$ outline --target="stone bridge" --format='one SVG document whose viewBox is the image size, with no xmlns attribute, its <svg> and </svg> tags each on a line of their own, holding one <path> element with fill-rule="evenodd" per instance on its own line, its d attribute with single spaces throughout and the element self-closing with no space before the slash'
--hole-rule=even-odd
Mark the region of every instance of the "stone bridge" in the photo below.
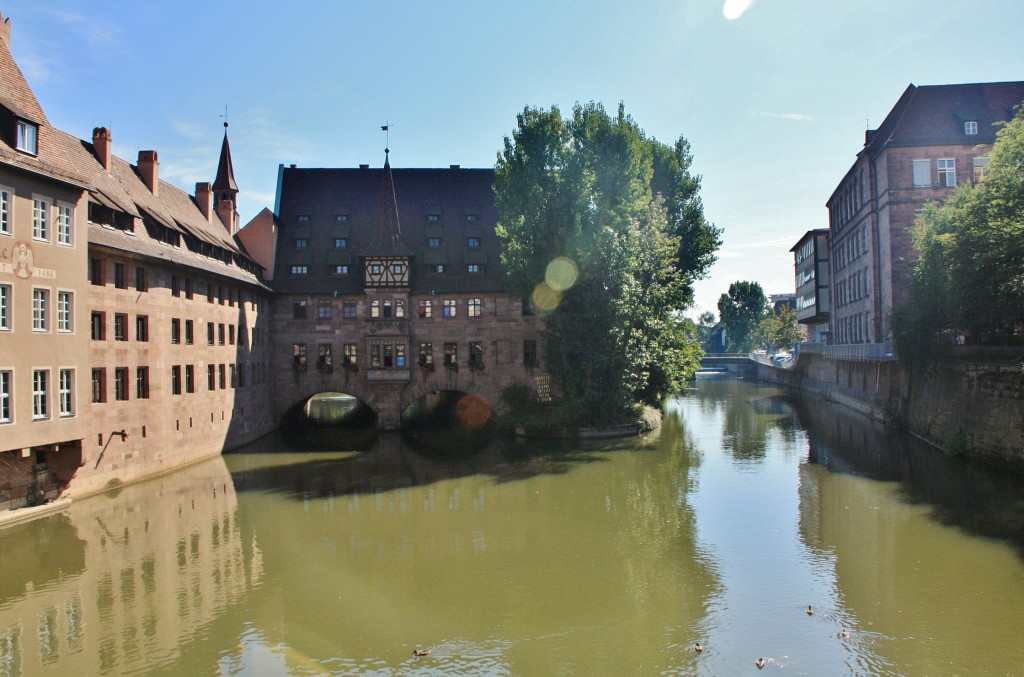
<svg viewBox="0 0 1024 677">
<path fill-rule="evenodd" d="M 701 359 L 701 369 L 723 369 L 741 376 L 753 376 L 756 372 L 756 363 L 748 353 L 708 353 Z"/>
<path fill-rule="evenodd" d="M 500 404 L 500 390 L 513 380 L 499 380 L 499 374 L 465 367 L 453 369 L 438 365 L 434 371 L 417 366 L 403 369 L 381 369 L 353 370 L 343 368 L 327 373 L 314 370 L 292 372 L 286 383 L 278 380 L 274 395 L 274 412 L 279 423 L 297 407 L 303 405 L 311 396 L 324 392 L 341 392 L 357 398 L 377 414 L 379 427 L 383 430 L 394 430 L 400 427 L 401 413 L 410 405 L 426 395 L 441 391 L 452 391 L 475 395 L 472 401 L 476 409 L 475 416 L 482 416 L 482 409 L 488 417 Z M 533 377 L 525 373 L 519 382 L 533 382 Z M 490 409 L 481 406 L 481 399 Z"/>
</svg>

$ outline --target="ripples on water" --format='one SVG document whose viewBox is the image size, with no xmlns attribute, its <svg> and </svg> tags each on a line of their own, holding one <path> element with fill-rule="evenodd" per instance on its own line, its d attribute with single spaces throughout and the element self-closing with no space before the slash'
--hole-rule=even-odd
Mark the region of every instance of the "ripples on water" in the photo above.
<svg viewBox="0 0 1024 677">
<path fill-rule="evenodd" d="M 457 449 L 450 434 L 409 444 L 395 435 L 328 452 L 294 451 L 269 438 L 253 447 L 108 496 L 74 502 L 67 514 L 0 531 L 0 675 L 83 674 L 207 675 L 485 675 L 756 674 L 755 659 L 765 657 L 765 670 L 807 675 L 1013 675 L 1024 662 L 1017 629 L 1024 625 L 1024 484 L 1020 477 L 957 460 L 821 402 L 795 398 L 771 388 L 734 381 L 708 383 L 666 404 L 666 422 L 658 435 L 594 447 L 502 440 Z"/>
</svg>

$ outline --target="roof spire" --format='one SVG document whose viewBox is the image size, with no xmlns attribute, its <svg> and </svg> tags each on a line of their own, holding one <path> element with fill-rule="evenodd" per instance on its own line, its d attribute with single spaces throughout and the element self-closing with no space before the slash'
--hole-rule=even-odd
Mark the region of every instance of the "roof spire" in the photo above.
<svg viewBox="0 0 1024 677">
<path fill-rule="evenodd" d="M 227 132 L 228 123 L 225 119 L 224 124 L 224 134 L 217 173 L 212 187 L 215 193 L 215 200 L 230 200 L 235 201 L 238 191 L 238 187 L 234 177 L 233 166 Z"/>
</svg>

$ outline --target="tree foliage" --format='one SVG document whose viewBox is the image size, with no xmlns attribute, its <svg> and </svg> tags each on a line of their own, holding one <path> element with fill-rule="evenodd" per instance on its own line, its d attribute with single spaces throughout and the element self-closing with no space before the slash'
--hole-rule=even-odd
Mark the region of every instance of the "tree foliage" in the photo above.
<svg viewBox="0 0 1024 677">
<path fill-rule="evenodd" d="M 759 283 L 746 281 L 737 281 L 730 285 L 727 294 L 722 294 L 718 302 L 719 313 L 726 330 L 726 337 L 732 350 L 738 352 L 748 352 L 754 347 L 756 327 L 768 313 L 768 299 Z"/>
<path fill-rule="evenodd" d="M 1015 117 L 998 132 L 984 179 L 974 184 L 965 184 L 942 203 L 933 202 L 926 205 L 914 231 L 915 243 L 920 253 L 907 301 L 894 308 L 892 322 L 897 353 L 905 364 L 914 368 L 927 367 L 941 344 L 950 342 L 953 334 L 965 332 L 972 341 L 998 343 L 1011 341 L 1010 334 L 1024 322 L 1024 109 L 1019 108 Z"/>
<path fill-rule="evenodd" d="M 672 148 L 646 136 L 620 104 L 617 115 L 611 117 L 600 104 L 577 105 L 567 120 L 556 106 L 548 110 L 527 107 L 517 118 L 517 126 L 497 157 L 495 189 L 507 289 L 522 296 L 547 319 L 544 340 L 545 367 L 568 399 L 579 407 L 580 420 L 605 421 L 620 419 L 638 401 L 656 402 L 661 395 L 678 389 L 699 365 L 700 351 L 680 312 L 693 303 L 693 281 L 704 276 L 715 258 L 720 232 L 705 220 L 699 196 L 700 179 L 689 172 L 692 161 L 688 143 L 681 137 Z"/>
<path fill-rule="evenodd" d="M 793 344 L 804 340 L 806 336 L 806 331 L 796 320 L 796 310 L 785 304 L 775 313 L 768 313 L 759 323 L 755 331 L 755 342 L 761 347 L 772 350 L 780 348 L 791 348 Z"/>
</svg>

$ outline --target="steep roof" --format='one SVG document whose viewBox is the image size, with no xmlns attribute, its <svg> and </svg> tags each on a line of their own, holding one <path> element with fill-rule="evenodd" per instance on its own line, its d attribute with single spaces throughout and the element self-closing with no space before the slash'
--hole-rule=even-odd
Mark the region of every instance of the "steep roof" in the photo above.
<svg viewBox="0 0 1024 677">
<path fill-rule="evenodd" d="M 237 193 L 238 187 L 234 177 L 233 166 L 227 132 L 228 123 L 224 122 L 225 129 L 216 176 L 211 188 L 216 192 L 228 190 Z"/>
<path fill-rule="evenodd" d="M 1008 121 L 1013 117 L 1015 107 L 1024 101 L 1024 81 L 1011 82 L 918 86 L 910 84 L 877 130 L 869 133 L 869 139 L 863 151 L 874 155 L 889 147 L 959 145 L 966 144 L 973 145 L 994 143 L 997 129 L 996 123 Z M 977 121 L 977 135 L 964 134 L 964 122 Z"/>
<path fill-rule="evenodd" d="M 0 32 L 0 81 L 3 85 L 0 89 L 0 104 L 19 117 L 39 124 L 48 126 L 49 122 L 37 99 L 12 55 L 10 49 L 10 18 L 4 19 L 0 12 L 0 21 L 2 25 Z"/>
</svg>

